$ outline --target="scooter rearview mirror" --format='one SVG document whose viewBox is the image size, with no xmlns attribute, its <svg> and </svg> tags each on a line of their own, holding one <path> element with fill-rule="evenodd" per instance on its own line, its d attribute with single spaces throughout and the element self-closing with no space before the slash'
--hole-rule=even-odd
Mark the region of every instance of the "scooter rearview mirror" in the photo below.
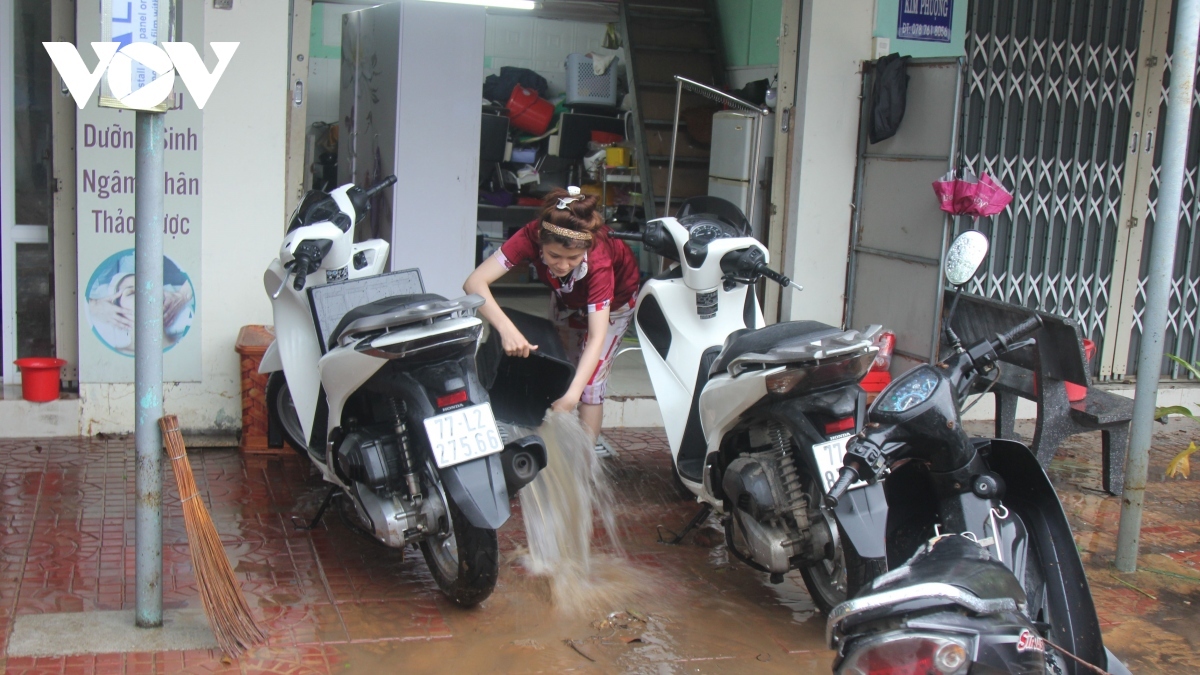
<svg viewBox="0 0 1200 675">
<path fill-rule="evenodd" d="M 954 241 L 947 252 L 945 267 L 945 278 L 952 286 L 961 286 L 971 279 L 987 255 L 989 246 L 988 237 L 977 231 L 970 230 L 962 233 Z"/>
</svg>

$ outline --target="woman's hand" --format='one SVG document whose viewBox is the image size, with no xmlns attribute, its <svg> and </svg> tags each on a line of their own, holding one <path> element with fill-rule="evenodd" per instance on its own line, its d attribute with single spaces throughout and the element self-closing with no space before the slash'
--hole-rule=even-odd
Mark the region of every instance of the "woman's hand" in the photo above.
<svg viewBox="0 0 1200 675">
<path fill-rule="evenodd" d="M 528 357 L 530 353 L 538 348 L 537 345 L 530 344 L 523 334 L 514 327 L 510 330 L 502 330 L 501 333 L 502 346 L 506 354 L 511 356 Z"/>
<path fill-rule="evenodd" d="M 564 396 L 554 402 L 551 407 L 552 411 L 570 413 L 574 411 L 580 400 L 581 394 L 569 390 Z"/>
</svg>

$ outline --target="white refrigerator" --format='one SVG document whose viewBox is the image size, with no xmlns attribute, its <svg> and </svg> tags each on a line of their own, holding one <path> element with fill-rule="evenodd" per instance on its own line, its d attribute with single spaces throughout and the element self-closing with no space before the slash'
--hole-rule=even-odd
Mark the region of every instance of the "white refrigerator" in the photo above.
<svg viewBox="0 0 1200 675">
<path fill-rule="evenodd" d="M 763 242 L 766 230 L 767 193 L 763 186 L 768 179 L 774 148 L 774 114 L 760 115 L 737 111 L 722 111 L 714 114 L 709 166 L 708 194 L 731 202 L 740 208 L 751 223 L 753 236 Z M 754 198 L 754 213 L 750 213 L 752 169 L 758 167 Z M 755 140 L 757 136 L 759 153 L 755 157 Z"/>
</svg>

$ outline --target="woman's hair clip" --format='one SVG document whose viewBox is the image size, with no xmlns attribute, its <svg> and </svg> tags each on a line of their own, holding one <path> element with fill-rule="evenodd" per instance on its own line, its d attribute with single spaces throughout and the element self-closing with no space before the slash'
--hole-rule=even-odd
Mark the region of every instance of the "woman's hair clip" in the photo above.
<svg viewBox="0 0 1200 675">
<path fill-rule="evenodd" d="M 559 199 L 556 208 L 560 210 L 566 210 L 572 202 L 582 199 L 580 187 L 575 186 L 568 186 L 567 191 L 570 197 Z"/>
</svg>

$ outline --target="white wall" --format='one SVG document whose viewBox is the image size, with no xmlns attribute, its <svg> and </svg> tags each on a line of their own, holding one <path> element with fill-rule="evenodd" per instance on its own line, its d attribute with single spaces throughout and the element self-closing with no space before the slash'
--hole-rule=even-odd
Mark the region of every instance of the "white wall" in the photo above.
<svg viewBox="0 0 1200 675">
<path fill-rule="evenodd" d="M 727 70 L 728 80 L 730 88 L 735 90 L 743 87 L 750 82 L 765 79 L 770 80 L 776 76 L 778 71 L 778 64 L 772 64 L 770 65 L 762 65 L 729 67 Z"/>
<path fill-rule="evenodd" d="M 533 69 L 548 80 L 550 97 L 565 93 L 565 60 L 570 53 L 586 53 L 601 46 L 607 25 L 602 23 L 549 19 L 536 17 L 489 14 L 486 19 L 486 34 L 483 66 L 484 76 L 498 74 L 504 65 Z M 313 23 L 322 23 L 322 33 L 314 36 L 309 62 L 307 122 L 337 122 L 339 114 L 340 58 L 333 58 L 334 50 L 340 50 L 342 16 L 347 12 L 362 9 L 361 5 L 319 2 L 313 4 Z M 773 76 L 774 66 L 752 67 L 753 74 L 765 70 L 771 72 L 751 79 Z"/>
<path fill-rule="evenodd" d="M 283 232 L 284 175 L 289 17 L 288 0 L 255 0 L 235 2 L 232 10 L 218 10 L 204 2 L 204 42 L 233 41 L 241 43 L 204 109 L 203 162 L 202 308 L 203 382 L 165 385 L 164 410 L 179 417 L 183 429 L 209 431 L 236 431 L 241 425 L 240 368 L 234 345 L 241 325 L 272 323 L 271 308 L 260 278 L 276 252 Z M 134 425 L 133 384 L 94 384 L 81 386 L 82 414 L 80 433 L 131 432 Z"/>
<path fill-rule="evenodd" d="M 794 138 L 792 175 L 787 188 L 795 196 L 786 224 L 784 272 L 805 287 L 803 291 L 785 290 L 782 304 L 783 320 L 810 319 L 837 325 L 842 323 L 860 104 L 861 62 L 870 58 L 875 0 L 844 0 L 838 3 L 807 0 L 803 4 L 797 77 L 796 128 Z"/>
<path fill-rule="evenodd" d="M 565 60 L 570 53 L 585 53 L 601 48 L 607 24 L 488 14 L 486 26 L 484 75 L 499 74 L 502 66 L 515 66 L 534 70 L 548 81 L 548 97 L 564 93 L 566 82 Z"/>
<path fill-rule="evenodd" d="M 362 6 L 317 2 L 312 5 L 313 36 L 310 42 L 307 105 L 307 126 L 319 122 L 333 123 L 339 121 L 340 109 L 340 86 L 341 66 L 340 53 L 342 18 L 348 12 L 360 10 Z M 322 27 L 319 35 L 315 33 L 318 21 Z"/>
</svg>

